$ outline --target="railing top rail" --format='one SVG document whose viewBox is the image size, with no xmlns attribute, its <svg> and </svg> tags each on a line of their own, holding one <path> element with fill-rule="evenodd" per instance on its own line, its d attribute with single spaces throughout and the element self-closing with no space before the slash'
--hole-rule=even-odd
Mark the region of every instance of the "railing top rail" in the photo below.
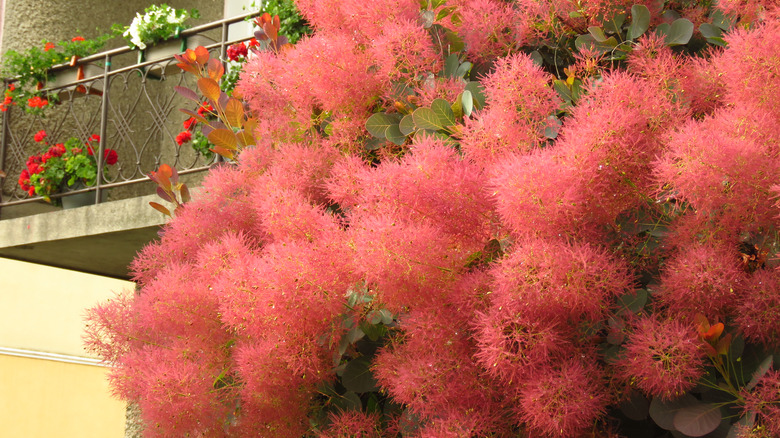
<svg viewBox="0 0 780 438">
<path fill-rule="evenodd" d="M 185 30 L 181 32 L 181 36 L 188 36 L 197 34 L 206 31 L 219 28 L 224 25 L 228 25 L 240 22 L 250 17 L 257 16 L 259 12 L 252 12 L 211 22 L 191 28 Z M 107 57 L 111 57 L 138 50 L 133 49 L 128 46 L 124 46 L 113 49 L 97 53 L 80 59 L 79 62 L 86 62 L 103 60 Z M 50 71 L 55 71 L 69 67 L 68 63 L 53 66 Z M 6 80 L 13 80 L 16 78 L 6 78 Z"/>
</svg>

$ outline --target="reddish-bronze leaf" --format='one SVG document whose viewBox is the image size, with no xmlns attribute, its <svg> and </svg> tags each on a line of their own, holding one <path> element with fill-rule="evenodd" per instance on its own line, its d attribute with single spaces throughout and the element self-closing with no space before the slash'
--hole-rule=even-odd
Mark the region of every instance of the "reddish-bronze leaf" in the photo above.
<svg viewBox="0 0 780 438">
<path fill-rule="evenodd" d="M 220 89 L 218 83 L 213 79 L 209 77 L 202 77 L 198 79 L 197 85 L 199 89 L 204 96 L 209 99 L 213 102 L 217 102 L 220 96 Z"/>
<path fill-rule="evenodd" d="M 171 188 L 171 183 L 170 178 L 172 174 L 172 169 L 168 164 L 163 164 L 158 168 L 157 172 L 153 172 L 150 176 L 150 178 L 158 183 L 161 187 L 169 189 Z"/>
<path fill-rule="evenodd" d="M 170 217 L 172 216 L 169 210 L 165 207 L 158 203 L 154 202 L 149 202 L 149 205 L 155 209 Z"/>
<path fill-rule="evenodd" d="M 237 147 L 237 140 L 235 135 L 232 130 L 226 129 L 216 129 L 209 133 L 207 137 L 210 142 L 217 146 L 230 150 L 235 150 Z"/>
<path fill-rule="evenodd" d="M 203 46 L 198 46 L 194 51 L 195 57 L 194 61 L 201 65 L 205 65 L 209 60 L 210 55 L 207 49 Z"/>
<path fill-rule="evenodd" d="M 159 197 L 160 197 L 164 200 L 170 202 L 174 202 L 174 199 L 171 193 L 163 188 L 164 187 L 157 187 L 156 191 Z"/>
<path fill-rule="evenodd" d="M 246 146 L 252 146 L 256 144 L 256 140 L 253 134 L 244 130 L 239 131 L 235 134 L 240 144 L 245 147 Z"/>
<path fill-rule="evenodd" d="M 243 125 L 244 111 L 243 104 L 238 100 L 234 98 L 230 98 L 225 106 L 225 120 L 230 126 L 235 127 L 240 127 Z"/>
<path fill-rule="evenodd" d="M 192 90 L 186 87 L 179 86 L 175 86 L 174 88 L 177 93 L 183 97 L 189 100 L 191 100 L 197 103 L 201 103 L 196 93 Z"/>
<path fill-rule="evenodd" d="M 191 198 L 190 193 L 188 188 L 187 185 L 182 183 L 180 186 L 180 192 L 182 200 L 182 203 L 190 202 Z"/>
<path fill-rule="evenodd" d="M 215 81 L 219 81 L 219 79 L 223 76 L 224 72 L 224 67 L 221 61 L 217 58 L 213 58 L 208 60 L 208 73 L 209 77 Z"/>
<path fill-rule="evenodd" d="M 177 64 L 178 67 L 187 72 L 197 75 L 199 72 L 198 70 L 194 65 L 182 62 L 181 62 Z"/>
<path fill-rule="evenodd" d="M 211 122 L 206 119 L 198 114 L 197 112 L 186 109 L 180 108 L 180 112 L 181 111 L 190 116 L 194 118 L 199 122 L 202 123 L 207 126 L 211 126 Z"/>
<path fill-rule="evenodd" d="M 234 157 L 234 153 L 231 151 L 226 149 L 219 146 L 216 146 L 211 149 L 210 150 L 215 153 L 219 154 L 219 155 L 232 160 Z"/>
</svg>

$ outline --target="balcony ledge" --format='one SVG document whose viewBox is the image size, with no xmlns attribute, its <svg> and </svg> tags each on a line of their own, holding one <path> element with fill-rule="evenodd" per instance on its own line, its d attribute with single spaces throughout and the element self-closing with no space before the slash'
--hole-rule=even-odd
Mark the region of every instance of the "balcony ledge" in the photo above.
<svg viewBox="0 0 780 438">
<path fill-rule="evenodd" d="M 158 231 L 168 218 L 147 205 L 151 201 L 160 201 L 156 195 L 139 197 L 77 208 L 0 221 L 0 257 L 41 264 L 122 279 L 129 279 L 128 265 L 143 246 L 158 237 Z"/>
</svg>

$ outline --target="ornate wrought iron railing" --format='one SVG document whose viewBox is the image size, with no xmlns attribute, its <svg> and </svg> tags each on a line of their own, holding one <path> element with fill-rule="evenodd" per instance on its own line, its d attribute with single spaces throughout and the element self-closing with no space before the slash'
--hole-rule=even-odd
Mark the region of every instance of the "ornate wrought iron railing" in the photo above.
<svg viewBox="0 0 780 438">
<path fill-rule="evenodd" d="M 31 196 L 22 190 L 17 182 L 29 156 L 41 152 L 41 146 L 34 141 L 34 133 L 46 129 L 50 145 L 72 137 L 85 141 L 95 133 L 100 136 L 97 160 L 102 164 L 105 151 L 110 148 L 118 152 L 118 161 L 104 173 L 102 166 L 98 166 L 98 178 L 95 186 L 53 195 L 53 199 L 86 192 L 94 194 L 95 203 L 101 203 L 108 191 L 110 200 L 155 193 L 147 175 L 162 163 L 168 163 L 184 175 L 205 171 L 217 161 L 215 157 L 204 157 L 185 144 L 181 148 L 175 141 L 176 135 L 183 130 L 182 122 L 188 117 L 177 109 L 191 107 L 192 103 L 178 96 L 174 89 L 175 84 L 196 88 L 191 75 L 182 74 L 172 54 L 162 59 L 141 62 L 138 52 L 126 46 L 80 59 L 78 64 L 98 65 L 100 69 L 98 74 L 52 88 L 47 91 L 59 95 L 60 102 L 47 110 L 44 116 L 32 115 L 13 105 L 2 115 L 2 132 L 0 147 L 0 169 L 6 173 L 0 184 L 0 208 L 43 201 L 41 197 Z M 202 25 L 182 32 L 183 38 L 202 34 L 215 42 L 205 45 L 213 55 L 225 60 L 227 46 L 252 38 L 251 31 L 238 38 L 228 38 L 230 26 L 244 21 L 255 14 L 251 13 Z M 68 66 L 59 66 L 52 70 L 55 75 Z M 6 85 L 14 79 L 5 79 Z"/>
</svg>

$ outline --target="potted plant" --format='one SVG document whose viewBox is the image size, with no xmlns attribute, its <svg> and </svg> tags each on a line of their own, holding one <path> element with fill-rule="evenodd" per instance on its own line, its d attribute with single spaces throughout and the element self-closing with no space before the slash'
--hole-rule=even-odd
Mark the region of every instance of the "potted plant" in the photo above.
<svg viewBox="0 0 780 438">
<path fill-rule="evenodd" d="M 44 131 L 40 131 L 34 135 L 35 141 L 48 147 L 44 152 L 30 156 L 27 160 L 26 165 L 19 178 L 18 183 L 30 196 L 40 196 L 48 202 L 52 202 L 51 195 L 70 190 L 77 190 L 95 185 L 97 180 L 98 172 L 97 158 L 93 146 L 99 144 L 100 138 L 97 134 L 93 135 L 85 142 L 73 137 L 69 138 L 65 142 L 52 145 L 46 140 L 48 134 Z M 111 149 L 106 149 L 104 156 L 103 172 L 107 171 L 107 166 L 116 164 L 118 157 L 117 152 Z M 81 205 L 88 205 L 94 197 L 90 193 L 86 193 Z M 63 207 L 67 209 L 70 205 L 64 201 L 73 201 L 77 195 L 63 198 Z"/>
<path fill-rule="evenodd" d="M 172 8 L 166 4 L 148 6 L 144 11 L 144 15 L 137 13 L 130 26 L 113 25 L 112 30 L 123 37 L 131 48 L 139 49 L 138 62 L 157 61 L 185 51 L 188 48 L 193 48 L 199 45 L 207 45 L 215 41 L 201 35 L 194 35 L 181 38 L 180 33 L 185 29 L 189 27 L 186 23 L 187 19 L 200 17 L 198 10 L 194 9 L 189 10 Z M 175 64 L 169 67 L 175 68 Z"/>
<path fill-rule="evenodd" d="M 78 59 L 97 52 L 112 36 L 102 35 L 93 39 L 86 39 L 80 36 L 75 37 L 68 41 L 61 41 L 57 44 L 43 40 L 41 46 L 32 47 L 22 53 L 11 49 L 3 55 L 2 64 L 2 73 L 5 77 L 16 81 L 6 88 L 4 102 L 0 106 L 0 110 L 6 111 L 9 106 L 19 103 L 27 112 L 42 114 L 43 109 L 51 103 L 58 100 L 58 96 L 43 91 L 44 88 L 55 88 L 77 80 L 97 75 L 102 71 L 99 67 L 91 66 L 85 69 L 84 65 L 78 64 Z M 54 68 L 59 65 L 65 67 L 69 63 L 74 69 Z"/>
</svg>

